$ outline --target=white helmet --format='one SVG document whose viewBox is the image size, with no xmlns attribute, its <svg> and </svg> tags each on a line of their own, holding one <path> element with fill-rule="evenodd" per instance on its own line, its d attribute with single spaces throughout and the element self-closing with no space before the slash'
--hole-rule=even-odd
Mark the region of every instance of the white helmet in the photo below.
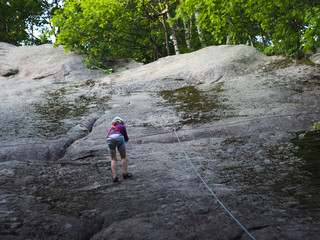
<svg viewBox="0 0 320 240">
<path fill-rule="evenodd" d="M 116 117 L 112 120 L 112 124 L 116 123 L 114 122 L 120 122 L 123 126 L 125 124 L 123 120 L 124 119 L 119 118 L 121 117 Z"/>
</svg>

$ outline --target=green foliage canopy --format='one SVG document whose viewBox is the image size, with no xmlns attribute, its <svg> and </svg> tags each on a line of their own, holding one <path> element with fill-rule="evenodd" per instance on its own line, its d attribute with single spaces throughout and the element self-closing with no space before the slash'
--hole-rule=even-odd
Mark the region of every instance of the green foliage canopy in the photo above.
<svg viewBox="0 0 320 240">
<path fill-rule="evenodd" d="M 74 0 L 67 0 L 63 8 L 57 11 L 51 20 L 54 25 L 60 29 L 60 33 L 58 34 L 56 44 L 61 44 L 65 45 L 67 51 L 72 50 L 88 53 L 93 56 L 124 57 L 130 57 L 142 61 L 151 61 L 163 56 L 164 42 L 164 34 L 160 19 L 157 15 L 161 10 L 161 5 L 154 1 L 103 0 L 98 1 L 94 0 L 84 0 L 80 1 Z"/>
<path fill-rule="evenodd" d="M 13 0 L 9 1 L 5 0 L 0 0 L 0 41 L 7 42 L 13 44 L 18 44 L 24 41 L 29 40 L 31 36 L 27 33 L 26 29 L 27 29 L 29 23 L 35 23 L 35 24 L 39 22 L 38 14 L 42 11 L 41 0 Z"/>
<path fill-rule="evenodd" d="M 316 48 L 320 46 L 320 6 L 316 6 L 318 7 L 313 7 L 307 10 L 305 16 L 305 23 L 307 24 L 307 28 L 303 31 L 302 40 L 301 38 L 302 47 L 305 51 L 309 51 L 310 50 L 315 53 L 316 49 Z"/>
<path fill-rule="evenodd" d="M 315 51 L 320 45 L 320 2 L 316 0 L 213 0 L 80 0 L 0 0 L 0 40 L 14 44 L 39 44 L 48 42 L 48 33 L 51 27 L 51 34 L 57 35 L 56 44 L 62 44 L 69 50 L 87 53 L 91 56 L 124 57 L 129 57 L 140 61 L 149 62 L 164 56 L 180 52 L 184 53 L 196 50 L 205 46 L 223 44 L 247 44 L 255 47 L 269 54 L 284 54 L 294 57 L 301 57 L 309 51 Z M 33 35 L 36 28 L 40 29 L 43 34 L 40 38 Z"/>
<path fill-rule="evenodd" d="M 228 41 L 232 44 L 249 44 L 271 54 L 276 53 L 283 53 L 289 56 L 300 57 L 309 50 L 315 51 L 320 45 L 319 35 L 320 31 L 320 2 L 312 0 L 232 0 L 228 1 L 222 0 L 182 0 L 178 1 L 170 0 L 102 0 L 98 1 L 88 0 L 67 0 L 65 7 L 56 13 L 52 20 L 53 24 L 61 30 L 56 44 L 64 44 L 68 50 L 80 50 L 96 56 L 106 55 L 112 57 L 132 57 L 141 61 L 151 61 L 166 55 L 166 47 L 172 54 L 174 32 L 167 29 L 174 24 L 179 45 L 183 52 L 189 52 L 208 45 L 223 44 Z M 175 18 L 167 19 L 163 24 L 163 11 L 166 3 L 170 7 L 169 12 Z M 165 46 L 166 33 L 169 34 L 169 46 Z"/>
<path fill-rule="evenodd" d="M 299 57 L 309 50 L 314 50 L 320 46 L 319 32 L 320 18 L 319 12 L 320 2 L 312 0 L 234 0 L 227 1 L 221 0 L 211 1 L 207 0 L 183 0 L 178 11 L 180 16 L 186 18 L 191 17 L 197 10 L 199 13 L 199 25 L 211 34 L 220 44 L 225 42 L 229 35 L 233 44 L 250 44 L 262 50 L 271 51 L 271 53 L 283 53 L 289 56 Z"/>
<path fill-rule="evenodd" d="M 0 0 L 0 41 L 7 42 L 11 44 L 18 45 L 24 44 L 29 45 L 35 44 L 36 45 L 50 42 L 49 35 L 49 21 L 55 9 L 59 7 L 63 2 L 63 0 Z"/>
</svg>

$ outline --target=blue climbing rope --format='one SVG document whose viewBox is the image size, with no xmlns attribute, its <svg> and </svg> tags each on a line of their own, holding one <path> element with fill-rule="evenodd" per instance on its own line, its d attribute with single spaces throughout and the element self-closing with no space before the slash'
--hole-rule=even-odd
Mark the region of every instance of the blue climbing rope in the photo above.
<svg viewBox="0 0 320 240">
<path fill-rule="evenodd" d="M 177 133 L 175 132 L 179 129 L 172 129 L 174 132 L 181 147 L 189 163 L 196 173 L 201 180 L 210 192 L 218 202 L 225 210 L 237 223 L 253 240 L 256 240 L 242 224 L 234 217 L 231 213 L 223 204 L 214 193 L 208 185 L 201 176 L 197 170 L 194 166 L 186 152 L 179 138 Z"/>
<path fill-rule="evenodd" d="M 298 118 L 303 113 L 300 113 L 296 114 L 282 114 L 269 116 L 261 117 L 249 118 L 242 121 L 233 122 L 224 124 L 219 124 L 212 127 L 213 129 L 218 128 L 231 126 L 243 123 L 245 123 L 256 120 L 260 120 L 273 118 L 280 117 L 294 117 Z M 166 131 L 158 133 L 144 135 L 136 136 L 131 137 L 130 139 L 137 139 L 152 136 L 156 136 L 161 135 L 168 134 L 168 133 L 167 129 Z M 319 114 L 320 112 L 313 112 L 311 113 L 306 113 L 309 114 Z M 178 130 L 183 127 L 181 126 L 180 126 L 175 130 Z M 171 130 L 173 130 L 172 128 Z"/>
</svg>

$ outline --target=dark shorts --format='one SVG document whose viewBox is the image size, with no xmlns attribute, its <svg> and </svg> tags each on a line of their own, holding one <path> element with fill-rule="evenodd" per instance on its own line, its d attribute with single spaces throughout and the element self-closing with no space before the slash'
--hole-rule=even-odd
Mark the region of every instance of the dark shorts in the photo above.
<svg viewBox="0 0 320 240">
<path fill-rule="evenodd" d="M 126 143 L 123 136 L 120 134 L 111 134 L 113 135 L 109 135 L 107 139 L 108 150 L 116 150 L 117 147 L 118 149 L 119 150 L 126 150 Z"/>
</svg>

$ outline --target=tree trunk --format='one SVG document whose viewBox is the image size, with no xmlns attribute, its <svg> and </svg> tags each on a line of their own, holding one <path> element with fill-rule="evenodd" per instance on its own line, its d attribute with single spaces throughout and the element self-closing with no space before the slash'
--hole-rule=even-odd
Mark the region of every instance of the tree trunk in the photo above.
<svg viewBox="0 0 320 240">
<path fill-rule="evenodd" d="M 183 21 L 184 25 L 185 35 L 186 44 L 188 48 L 188 49 L 192 49 L 190 40 L 191 36 L 190 31 L 191 33 L 191 27 L 188 26 L 185 21 Z"/>
<path fill-rule="evenodd" d="M 252 41 L 252 36 L 249 34 L 250 43 L 252 47 L 254 47 L 253 40 Z"/>
<path fill-rule="evenodd" d="M 31 22 L 31 40 L 30 38 L 31 45 L 34 45 L 34 26 L 33 17 L 30 19 L 32 19 Z"/>
<path fill-rule="evenodd" d="M 190 33 L 189 31 L 190 37 L 190 42 L 191 50 L 195 49 L 194 48 L 193 44 L 192 43 L 193 38 L 192 31 L 193 21 L 191 17 L 189 24 L 189 29 Z"/>
<path fill-rule="evenodd" d="M 203 39 L 203 35 L 202 30 L 199 25 L 198 22 L 199 12 L 195 12 L 195 17 L 197 30 L 199 37 L 199 39 L 201 43 L 201 45 L 205 47 L 206 45 Z"/>
<path fill-rule="evenodd" d="M 231 45 L 231 34 L 230 32 L 227 36 L 226 45 Z"/>
<path fill-rule="evenodd" d="M 175 54 L 178 55 L 180 54 L 178 42 L 176 36 L 176 34 L 173 24 L 169 24 L 172 35 L 173 43 L 174 44 Z M 170 22 L 171 19 L 170 13 L 169 10 L 169 5 L 168 0 L 166 0 L 165 3 L 167 11 L 167 17 Z"/>
<path fill-rule="evenodd" d="M 165 33 L 165 39 L 167 54 L 169 57 L 170 53 L 169 43 L 168 32 L 167 27 L 165 22 L 164 15 L 161 15 L 161 18 L 163 26 Z M 161 5 L 161 1 L 159 0 L 159 5 L 162 12 L 163 10 Z"/>
<path fill-rule="evenodd" d="M 265 41 L 263 35 L 263 31 L 261 25 L 261 23 L 258 23 L 260 31 L 260 36 L 263 44 L 263 48 L 265 48 Z"/>
<path fill-rule="evenodd" d="M 165 16 L 161 15 L 162 22 L 165 33 L 165 40 L 167 53 L 168 57 L 170 55 L 169 42 L 168 37 L 168 33 L 166 25 L 164 18 L 164 17 Z"/>
</svg>

